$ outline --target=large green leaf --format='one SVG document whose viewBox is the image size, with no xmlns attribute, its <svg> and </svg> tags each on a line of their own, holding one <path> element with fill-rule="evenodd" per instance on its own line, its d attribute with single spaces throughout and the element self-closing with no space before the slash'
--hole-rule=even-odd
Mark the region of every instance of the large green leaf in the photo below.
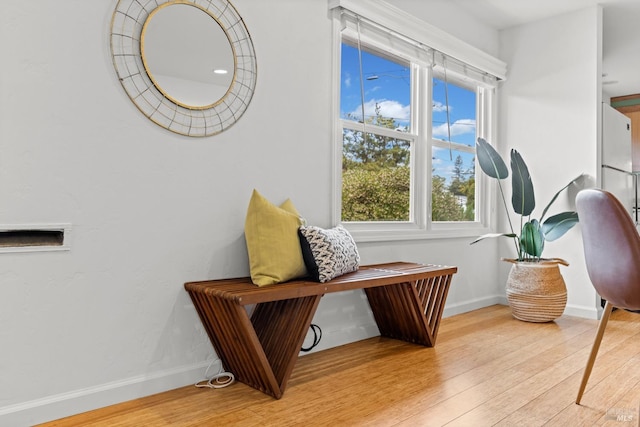
<svg viewBox="0 0 640 427">
<path fill-rule="evenodd" d="M 567 188 L 572 184 L 576 182 L 581 178 L 582 178 L 583 174 L 582 174 L 575 178 L 562 188 L 556 193 L 548 204 L 543 211 L 539 221 L 543 221 L 547 211 L 557 198 L 561 192 Z"/>
<path fill-rule="evenodd" d="M 479 165 L 483 172 L 490 177 L 498 179 L 504 179 L 508 177 L 509 173 L 508 169 L 504 161 L 498 152 L 483 138 L 477 138 L 477 144 L 476 153 Z"/>
<path fill-rule="evenodd" d="M 520 154 L 515 149 L 511 149 L 511 156 L 512 184 L 512 205 L 515 213 L 525 216 L 529 216 L 535 207 L 535 200 L 533 184 L 526 164 Z"/>
<path fill-rule="evenodd" d="M 538 221 L 535 219 L 524 224 L 520 239 L 521 252 L 538 258 L 541 256 L 544 246 L 545 238 L 543 234 Z"/>
<path fill-rule="evenodd" d="M 470 243 L 471 244 L 472 244 L 476 243 L 487 238 L 504 237 L 513 238 L 517 237 L 517 235 L 512 233 L 490 233 L 480 236 Z"/>
<path fill-rule="evenodd" d="M 542 224 L 542 229 L 545 239 L 549 241 L 553 241 L 561 237 L 571 228 L 578 223 L 578 214 L 575 212 L 563 212 L 550 217 Z"/>
</svg>

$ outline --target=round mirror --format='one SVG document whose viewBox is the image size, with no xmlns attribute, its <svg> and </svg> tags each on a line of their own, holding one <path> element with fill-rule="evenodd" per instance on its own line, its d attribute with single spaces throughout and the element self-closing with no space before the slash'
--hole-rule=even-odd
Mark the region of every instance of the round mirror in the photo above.
<svg viewBox="0 0 640 427">
<path fill-rule="evenodd" d="M 230 87 L 235 71 L 235 62 L 231 45 L 224 31 L 215 18 L 202 9 L 194 5 L 178 3 L 167 3 L 163 7 L 159 7 L 150 14 L 143 27 L 141 38 L 141 51 L 144 65 L 147 73 L 155 85 L 165 96 L 184 107 L 198 109 L 211 107 L 224 96 Z"/>
<path fill-rule="evenodd" d="M 191 136 L 207 136 L 219 133 L 231 126 L 243 115 L 253 97 L 257 70 L 254 50 L 250 35 L 236 9 L 226 0 L 157 0 L 142 2 L 138 0 L 119 0 L 112 18 L 111 29 L 111 47 L 113 63 L 123 88 L 141 112 L 157 124 L 176 133 Z"/>
</svg>

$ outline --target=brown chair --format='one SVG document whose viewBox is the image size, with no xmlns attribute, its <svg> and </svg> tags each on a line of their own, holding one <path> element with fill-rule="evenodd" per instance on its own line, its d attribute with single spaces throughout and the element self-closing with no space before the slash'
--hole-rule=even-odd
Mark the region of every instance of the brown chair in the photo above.
<svg viewBox="0 0 640 427">
<path fill-rule="evenodd" d="M 607 191 L 595 189 L 587 189 L 579 192 L 576 198 L 576 206 L 581 227 L 586 265 L 589 277 L 596 291 L 606 302 L 593 345 L 585 369 L 576 400 L 579 405 L 588 380 L 610 315 L 614 307 L 631 310 L 640 310 L 640 237 L 631 216 L 617 198 Z"/>
</svg>

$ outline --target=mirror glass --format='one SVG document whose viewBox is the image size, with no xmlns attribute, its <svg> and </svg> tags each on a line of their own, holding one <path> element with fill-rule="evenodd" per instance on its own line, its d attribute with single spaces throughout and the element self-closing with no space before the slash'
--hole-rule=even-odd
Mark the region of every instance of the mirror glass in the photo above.
<svg viewBox="0 0 640 427">
<path fill-rule="evenodd" d="M 251 37 L 242 19 L 233 5 L 227 0 L 118 0 L 112 19 L 110 43 L 113 63 L 119 81 L 130 99 L 145 116 L 158 125 L 178 134 L 195 137 L 209 136 L 222 132 L 235 124 L 247 109 L 253 96 L 257 79 L 256 57 Z"/>
<path fill-rule="evenodd" d="M 142 30 L 141 51 L 145 69 L 157 88 L 167 97 L 188 108 L 203 108 L 214 104 L 224 96 L 231 85 L 235 69 L 233 52 L 227 36 L 217 21 L 209 14 L 195 5 L 176 3 L 168 3 L 163 7 L 157 8 L 149 15 Z"/>
</svg>

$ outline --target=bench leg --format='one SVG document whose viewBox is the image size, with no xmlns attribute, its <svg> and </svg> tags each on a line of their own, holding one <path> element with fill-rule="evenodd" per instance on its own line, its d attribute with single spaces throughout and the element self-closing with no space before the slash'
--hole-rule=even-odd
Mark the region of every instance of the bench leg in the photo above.
<svg viewBox="0 0 640 427">
<path fill-rule="evenodd" d="M 251 317 L 251 321 L 279 387 L 278 393 L 274 393 L 274 397 L 280 398 L 283 394 L 311 324 L 314 315 L 321 299 L 321 295 L 264 303 L 257 305 Z"/>
<path fill-rule="evenodd" d="M 445 275 L 406 283 L 364 289 L 378 327 L 382 336 L 406 341 L 430 347 L 434 346 L 448 291 L 452 276 Z"/>
<path fill-rule="evenodd" d="M 228 300 L 200 293 L 190 292 L 191 298 L 217 354 L 226 369 L 233 373 L 237 380 L 257 389 L 278 399 L 282 396 L 320 300 L 321 296 L 315 296 L 257 304 L 250 318 L 244 307 Z"/>
</svg>

